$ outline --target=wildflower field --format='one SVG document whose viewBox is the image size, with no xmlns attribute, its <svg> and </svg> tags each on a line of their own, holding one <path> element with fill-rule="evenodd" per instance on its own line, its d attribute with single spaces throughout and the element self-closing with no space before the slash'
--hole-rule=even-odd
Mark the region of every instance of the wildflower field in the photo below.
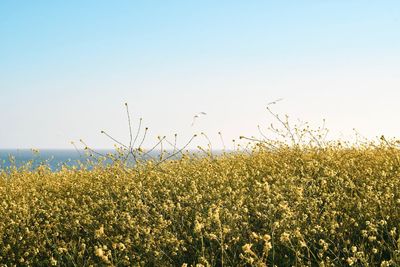
<svg viewBox="0 0 400 267">
<path fill-rule="evenodd" d="M 191 157 L 185 155 L 178 159 L 166 161 L 159 165 L 151 161 L 129 168 L 117 163 L 110 166 L 94 166 L 91 170 L 66 168 L 54 173 L 45 165 L 31 171 L 25 168 L 0 171 L 0 266 L 220 266 L 400 266 L 400 151 L 383 143 L 354 147 L 345 147 L 338 144 L 321 147 L 301 147 L 282 145 L 273 149 L 256 144 L 251 152 L 232 152 L 217 156 Z"/>
</svg>

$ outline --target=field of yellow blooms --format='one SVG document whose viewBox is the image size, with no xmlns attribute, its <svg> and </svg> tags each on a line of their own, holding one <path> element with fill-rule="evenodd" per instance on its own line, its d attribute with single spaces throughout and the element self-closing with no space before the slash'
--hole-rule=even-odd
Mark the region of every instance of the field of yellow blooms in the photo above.
<svg viewBox="0 0 400 267">
<path fill-rule="evenodd" d="M 67 168 L 55 173 L 43 165 L 35 170 L 13 169 L 0 171 L 0 266 L 319 266 L 400 266 L 400 150 L 383 144 L 347 147 L 337 144 L 323 147 L 299 147 L 282 145 L 273 149 L 257 146 L 249 153 L 234 152 L 212 157 L 192 157 L 186 156 L 157 165 L 151 161 L 129 168 L 119 164 L 95 167 L 90 170 Z"/>
</svg>

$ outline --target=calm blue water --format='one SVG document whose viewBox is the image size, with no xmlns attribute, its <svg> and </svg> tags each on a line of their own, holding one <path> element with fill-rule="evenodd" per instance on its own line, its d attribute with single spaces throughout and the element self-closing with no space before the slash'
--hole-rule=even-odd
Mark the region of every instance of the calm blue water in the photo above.
<svg viewBox="0 0 400 267">
<path fill-rule="evenodd" d="M 81 150 L 65 149 L 64 150 L 58 149 L 51 149 L 41 150 L 38 152 L 34 152 L 29 149 L 0 149 L 0 169 L 5 169 L 11 166 L 15 166 L 19 167 L 26 164 L 27 162 L 32 161 L 32 166 L 34 168 L 42 164 L 46 164 L 53 170 L 58 170 L 62 165 L 73 166 L 78 166 L 79 162 L 83 163 L 89 160 L 96 160 L 97 156 L 90 156 L 90 154 L 85 151 Z M 116 151 L 110 150 L 95 150 L 102 154 L 113 153 Z M 111 161 L 109 160 L 104 163 L 111 163 Z"/>
<path fill-rule="evenodd" d="M 83 163 L 87 163 L 88 161 L 97 162 L 99 157 L 99 155 L 94 154 L 90 155 L 90 152 L 82 150 L 66 149 L 49 149 L 41 150 L 38 152 L 34 152 L 29 149 L 0 149 L 0 169 L 6 169 L 12 166 L 20 167 L 25 166 L 28 162 L 32 161 L 32 169 L 44 164 L 50 167 L 53 171 L 57 171 L 63 166 L 78 166 Z M 154 150 L 149 154 L 141 158 L 146 160 L 150 158 L 157 159 L 160 155 L 160 150 Z M 164 158 L 172 155 L 175 159 L 180 157 L 180 154 L 169 151 L 163 152 Z M 96 150 L 97 153 L 104 155 L 111 154 L 115 154 L 115 150 L 106 150 Z M 111 164 L 113 160 L 107 159 L 101 163 L 104 164 Z M 216 155 L 223 153 L 220 149 L 213 152 Z M 131 156 L 129 163 L 133 163 L 134 162 Z M 191 151 L 191 153 L 195 153 L 195 151 Z"/>
</svg>

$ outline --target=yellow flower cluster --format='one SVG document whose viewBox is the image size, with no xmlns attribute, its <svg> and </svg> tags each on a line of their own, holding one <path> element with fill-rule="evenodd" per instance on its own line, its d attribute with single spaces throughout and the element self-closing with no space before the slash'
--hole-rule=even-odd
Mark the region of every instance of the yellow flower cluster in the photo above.
<svg viewBox="0 0 400 267">
<path fill-rule="evenodd" d="M 89 169 L 64 168 L 58 172 L 53 172 L 44 165 L 35 170 L 11 168 L 0 172 L 0 265 L 11 266 L 193 266 L 400 266 L 400 150 L 384 145 L 371 145 L 348 147 L 337 144 L 323 147 L 301 147 L 281 145 L 273 148 L 256 145 L 251 153 L 234 152 L 212 157 L 197 157 L 187 156 L 157 164 L 153 162 L 140 163 L 131 169 L 119 164 L 108 166 L 93 166 Z"/>
</svg>

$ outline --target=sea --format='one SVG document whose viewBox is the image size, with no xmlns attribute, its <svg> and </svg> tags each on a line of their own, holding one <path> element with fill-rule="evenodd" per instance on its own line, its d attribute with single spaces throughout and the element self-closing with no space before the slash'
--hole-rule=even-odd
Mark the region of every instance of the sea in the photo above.
<svg viewBox="0 0 400 267">
<path fill-rule="evenodd" d="M 92 152 L 83 150 L 65 149 L 45 149 L 41 150 L 21 149 L 0 149 L 0 169 L 5 170 L 10 169 L 10 167 L 15 167 L 19 168 L 28 164 L 30 164 L 30 168 L 33 169 L 41 165 L 45 165 L 54 171 L 60 170 L 64 166 L 74 167 L 73 166 L 78 167 L 89 161 L 99 161 L 101 155 L 116 154 L 115 150 L 108 149 L 103 149 L 92 151 Z M 110 164 L 113 162 L 109 159 L 104 160 L 101 164 Z"/>
<path fill-rule="evenodd" d="M 118 155 L 117 151 L 112 149 L 81 150 L 73 149 L 44 149 L 40 150 L 24 149 L 0 149 L 0 170 L 10 170 L 15 167 L 17 168 L 26 167 L 30 169 L 34 169 L 42 165 L 48 166 L 53 171 L 58 171 L 64 166 L 66 167 L 89 168 L 97 163 L 104 165 L 112 164 L 114 162 L 109 155 Z M 159 160 L 161 154 L 161 150 L 153 150 L 146 153 L 139 159 L 144 160 L 152 159 Z M 177 159 L 181 157 L 182 153 L 180 153 L 175 150 L 165 150 L 162 154 L 162 158 Z M 189 156 L 197 157 L 202 154 L 197 150 L 185 150 L 185 155 L 187 152 Z M 214 150 L 213 153 L 214 156 L 220 155 L 226 152 L 233 152 L 229 150 Z M 127 164 L 133 166 L 135 163 L 132 157 L 128 158 Z"/>
</svg>

